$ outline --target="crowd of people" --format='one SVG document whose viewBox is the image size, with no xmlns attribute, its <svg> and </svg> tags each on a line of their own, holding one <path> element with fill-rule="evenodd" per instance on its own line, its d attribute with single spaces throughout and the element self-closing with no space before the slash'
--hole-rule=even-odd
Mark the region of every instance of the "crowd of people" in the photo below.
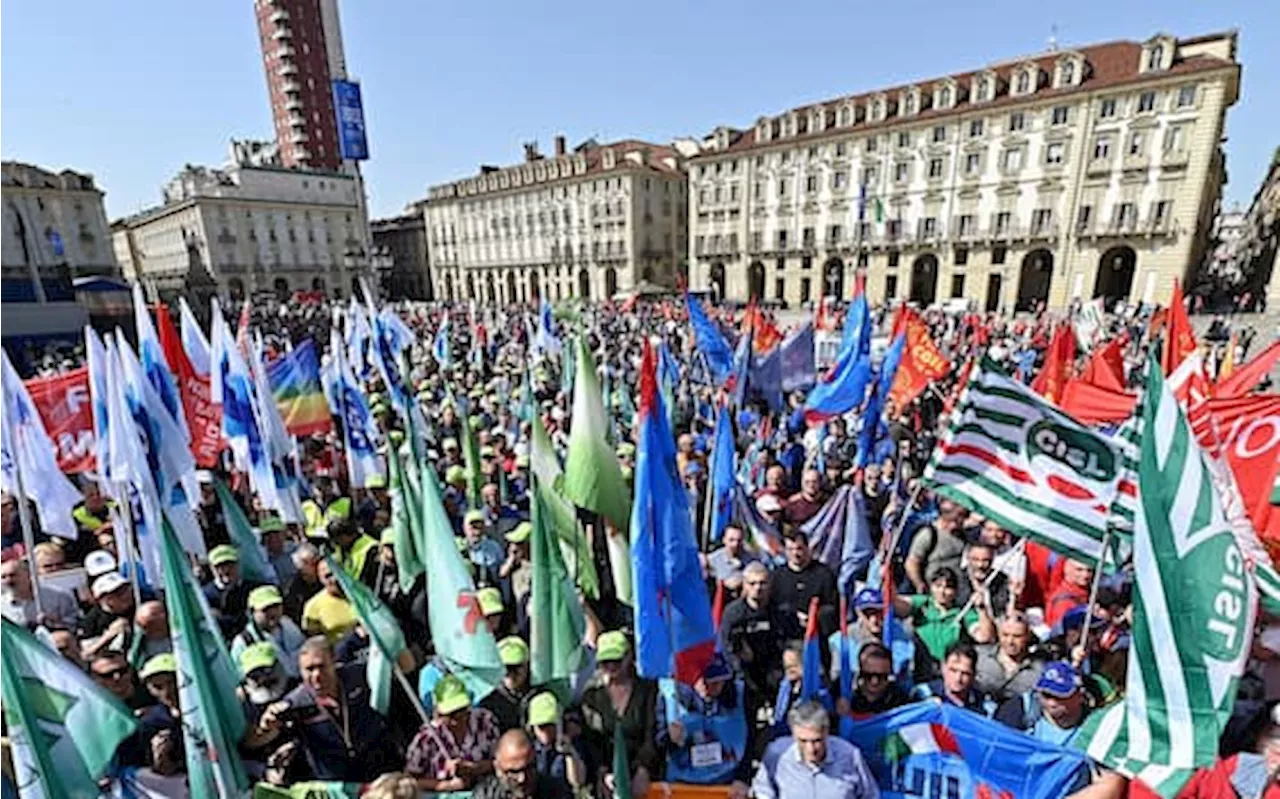
<svg viewBox="0 0 1280 799">
<path fill-rule="evenodd" d="M 591 351 L 609 393 L 615 452 L 625 477 L 636 468 L 636 390 L 644 341 L 659 336 L 681 369 L 671 402 L 677 470 L 689 494 L 708 597 L 716 597 L 717 650 L 692 685 L 639 674 L 631 609 L 612 582 L 605 520 L 583 512 L 600 585 L 596 596 L 580 593 L 586 615 L 583 671 L 566 686 L 531 685 L 530 420 L 521 413 L 521 387 L 528 373 L 534 411 L 562 457 L 574 422 L 573 393 L 560 360 L 533 354 L 533 309 L 411 303 L 400 310 L 414 335 L 407 376 L 428 429 L 422 431 L 459 552 L 470 571 L 482 620 L 495 637 L 506 676 L 490 694 L 477 697 L 436 658 L 427 600 L 432 566 L 407 591 L 398 578 L 391 492 L 385 477 L 354 485 L 347 476 L 340 428 L 301 440 L 304 521 L 292 524 L 262 509 L 246 478 L 224 466 L 201 472 L 197 514 L 208 556 L 193 565 L 228 651 L 243 676 L 239 698 L 249 723 L 238 753 L 253 780 L 285 789 L 311 781 L 363 784 L 364 796 L 407 797 L 422 791 L 491 797 L 640 796 L 655 782 L 724 786 L 729 797 L 879 797 L 879 787 L 860 749 L 840 735 L 841 726 L 925 700 L 966 709 L 1047 744 L 1067 746 L 1090 714 L 1123 696 L 1133 581 L 1123 569 L 1096 580 L 1093 567 L 1028 541 L 920 486 L 921 474 L 947 424 L 961 364 L 980 349 L 1029 381 L 1052 336 L 1050 315 L 1014 317 L 924 310 L 931 338 L 956 368 L 903 407 L 885 409 L 886 434 L 860 468 L 858 409 L 811 428 L 805 421 L 803 388 L 785 396 L 782 408 L 751 399 L 734 413 L 734 442 L 747 501 L 715 541 L 706 536 L 713 436 L 722 388 L 708 381 L 681 301 L 579 307 L 553 325 Z M 2 615 L 31 629 L 41 628 L 59 652 L 136 713 L 140 727 L 116 752 L 116 768 L 159 796 L 187 796 L 179 675 L 162 590 L 118 547 L 120 514 L 91 474 L 84 474 L 75 540 L 37 534 L 28 553 L 14 495 L 3 496 Z M 1280 647 L 1271 625 L 1261 631 L 1222 751 L 1225 761 L 1186 788 L 1197 796 L 1273 796 L 1280 762 Z M 408 645 L 386 714 L 373 709 L 365 668 L 371 641 L 333 569 L 366 586 L 392 611 Z M 850 581 L 815 555 L 806 525 L 846 486 L 855 492 L 877 555 Z M 309 338 L 325 349 L 334 308 L 259 307 L 252 318 L 269 352 Z M 214 485 L 230 484 L 276 577 L 266 582 L 246 576 Z M 1106 315 L 1102 338 L 1123 337 L 1126 378 L 1134 385 L 1153 342 L 1149 308 Z M 1125 782 L 1096 765 L 1085 765 L 1073 786 L 1080 796 L 1124 796 Z M 383 434 L 404 427 L 376 373 L 364 387 Z M 464 424 L 474 431 L 480 462 L 478 503 L 470 495 Z M 806 635 L 817 631 L 822 690 L 806 686 Z M 781 552 L 760 551 L 753 525 L 779 531 Z M 450 362 L 432 356 L 446 317 Z M 874 328 L 886 333 L 892 309 L 878 308 Z M 43 368 L 70 368 L 78 355 L 70 352 Z M 1251 335 L 1230 343 L 1246 358 Z M 712 308 L 727 323 L 734 311 Z"/>
</svg>

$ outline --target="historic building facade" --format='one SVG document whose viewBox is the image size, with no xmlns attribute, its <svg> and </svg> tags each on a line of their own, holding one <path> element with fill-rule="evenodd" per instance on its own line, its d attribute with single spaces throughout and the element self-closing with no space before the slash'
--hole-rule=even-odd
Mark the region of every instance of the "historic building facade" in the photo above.
<svg viewBox="0 0 1280 799">
<path fill-rule="evenodd" d="M 672 147 L 631 140 L 602 145 L 590 140 L 569 151 L 559 135 L 552 155 L 542 156 L 533 144 L 526 145 L 524 163 L 508 167 L 482 166 L 479 175 L 430 188 L 425 208 L 429 259 L 437 299 L 454 300 L 472 299 L 489 304 L 532 301 L 535 297 L 557 300 L 573 297 L 595 300 L 612 297 L 646 283 L 673 287 L 686 250 L 685 181 L 680 154 Z"/>
<path fill-rule="evenodd" d="M 981 309 L 1061 308 L 1076 298 L 1159 302 L 1203 259 L 1225 171 L 1221 143 L 1226 110 L 1237 100 L 1240 73 L 1234 32 L 1179 40 L 1161 33 L 1144 42 L 1120 41 L 1045 53 L 972 71 L 832 100 L 759 119 L 750 129 L 717 128 L 701 142 L 700 153 L 689 160 L 690 285 L 730 298 L 811 302 L 824 295 L 850 297 L 856 273 L 864 273 L 872 301 L 906 299 L 925 305 L 964 297 Z"/>
</svg>

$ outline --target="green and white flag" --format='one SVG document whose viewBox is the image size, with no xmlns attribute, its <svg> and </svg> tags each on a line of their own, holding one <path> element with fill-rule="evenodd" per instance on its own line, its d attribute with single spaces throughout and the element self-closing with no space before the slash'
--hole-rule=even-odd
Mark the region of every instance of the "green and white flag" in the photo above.
<svg viewBox="0 0 1280 799">
<path fill-rule="evenodd" d="M 1256 585 L 1211 477 L 1208 460 L 1197 444 L 1186 418 L 1167 386 L 1158 363 L 1149 365 L 1139 430 L 1138 503 L 1134 521 L 1134 617 L 1124 700 L 1089 716 L 1073 743 L 1100 763 L 1143 781 L 1163 796 L 1173 796 L 1195 770 L 1216 760 L 1219 739 L 1235 703 L 1237 683 L 1251 648 L 1256 609 Z"/>
<path fill-rule="evenodd" d="M 630 495 L 614 450 L 607 441 L 608 418 L 601 397 L 601 391 L 594 360 L 587 346 L 581 344 L 578 348 L 578 362 L 563 488 L 564 495 L 576 505 L 602 515 L 617 528 L 624 530 L 629 529 Z"/>
<path fill-rule="evenodd" d="M 590 542 L 577 520 L 575 507 L 559 492 L 563 482 L 563 473 L 549 436 L 539 416 L 535 414 L 532 425 L 530 465 L 530 473 L 538 478 L 543 487 L 548 523 L 555 532 L 559 541 L 562 558 L 575 582 L 588 598 L 599 599 L 599 579 Z"/>
<path fill-rule="evenodd" d="M 983 357 L 972 374 L 947 433 L 937 447 L 924 473 L 925 484 L 941 495 L 996 522 L 1014 534 L 1029 537 L 1071 557 L 1089 563 L 1098 563 L 1121 476 L 1120 456 L 1111 441 L 1090 430 L 1000 370 L 996 364 Z"/>
<path fill-rule="evenodd" d="M 424 469 L 423 490 L 424 528 L 424 562 L 431 565 L 427 581 L 429 626 L 436 652 L 451 672 L 461 679 L 476 703 L 497 687 L 505 673 L 498 652 L 495 638 L 487 626 L 476 595 L 475 585 L 458 549 L 451 524 L 444 508 L 441 492 L 433 471 Z"/>
<path fill-rule="evenodd" d="M 421 478 L 421 467 L 414 464 L 410 447 L 404 444 L 404 435 L 394 431 L 389 436 L 387 456 L 391 505 L 391 522 L 398 580 L 401 590 L 409 592 L 419 576 L 425 572 L 423 553 L 422 503 L 419 489 Z M 406 453 L 409 457 L 408 469 L 405 464 Z"/>
<path fill-rule="evenodd" d="M 137 722 L 130 710 L 112 694 L 96 684 L 86 673 L 38 640 L 24 628 L 6 618 L 2 619 L 3 670 L 3 708 L 13 760 L 14 780 L 21 799 L 95 799 L 101 794 L 96 783 L 108 769 L 118 745 L 137 730 Z"/>
<path fill-rule="evenodd" d="M 481 504 L 481 490 L 483 479 L 482 468 L 476 432 L 476 428 L 480 421 L 480 416 L 471 416 L 468 402 L 467 413 L 462 417 L 463 452 L 467 483 L 467 499 L 471 508 L 479 508 Z"/>
<path fill-rule="evenodd" d="M 569 679 L 582 667 L 582 644 L 585 627 L 584 613 L 569 572 L 561 556 L 558 536 L 552 528 L 549 507 L 556 499 L 549 496 L 551 490 L 534 474 L 531 479 L 530 499 L 532 522 L 530 549 L 533 570 L 530 607 L 530 676 L 532 685 L 557 685 L 567 687 Z"/>
<path fill-rule="evenodd" d="M 352 578 L 329 557 L 329 568 L 337 579 L 358 620 L 369 635 L 370 643 L 366 668 L 366 677 L 370 690 L 370 706 L 385 716 L 389 709 L 394 666 L 399 656 L 406 648 L 405 638 L 399 624 L 390 610 L 366 585 Z"/>
<path fill-rule="evenodd" d="M 173 651 L 178 663 L 178 686 L 188 778 L 192 799 L 212 799 L 242 795 L 250 787 L 238 750 L 238 745 L 246 731 L 247 723 L 236 693 L 241 673 L 231 659 L 216 622 L 182 548 L 170 526 L 165 522 L 162 532 L 162 555 L 165 599 L 170 623 Z"/>
<path fill-rule="evenodd" d="M 271 565 L 253 532 L 247 516 L 228 488 L 222 480 L 214 477 L 214 486 L 223 514 L 228 534 L 239 555 L 239 563 L 242 577 L 251 581 L 272 584 L 280 583 L 275 570 Z"/>
</svg>

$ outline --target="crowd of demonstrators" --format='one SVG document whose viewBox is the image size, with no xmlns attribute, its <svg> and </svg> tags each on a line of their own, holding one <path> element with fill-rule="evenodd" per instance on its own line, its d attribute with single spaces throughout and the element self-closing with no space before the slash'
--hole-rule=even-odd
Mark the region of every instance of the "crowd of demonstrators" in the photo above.
<svg viewBox="0 0 1280 799">
<path fill-rule="evenodd" d="M 920 486 L 920 475 L 946 425 L 957 369 L 902 408 L 889 408 L 870 464 L 857 469 L 860 419 L 856 411 L 810 430 L 803 419 L 804 391 L 793 393 L 776 411 L 757 401 L 737 409 L 735 447 L 750 506 L 745 511 L 781 533 L 781 552 L 759 550 L 741 511 L 714 544 L 699 536 L 708 593 L 723 592 L 717 653 L 692 685 L 640 675 L 630 611 L 612 585 L 603 522 L 585 513 L 602 590 L 587 602 L 584 673 L 556 691 L 530 683 L 530 509 L 532 425 L 522 410 L 521 382 L 529 371 L 531 404 L 561 458 L 573 423 L 573 397 L 560 360 L 534 357 L 530 309 L 486 309 L 441 303 L 406 305 L 399 311 L 416 338 L 409 352 L 409 379 L 428 429 L 422 431 L 459 552 L 474 579 L 477 608 L 497 642 L 505 676 L 494 692 L 479 698 L 437 658 L 426 605 L 432 566 L 406 590 L 398 579 L 391 497 L 382 478 L 354 486 L 347 476 L 340 429 L 301 441 L 305 499 L 301 524 L 263 510 L 244 477 L 222 467 L 201 473 L 198 514 L 209 554 L 193 564 L 212 615 L 243 678 L 239 698 L 250 724 L 238 751 L 252 777 L 280 787 L 312 780 L 370 784 L 369 796 L 470 790 L 476 797 L 612 796 L 626 780 L 637 797 L 655 780 L 726 786 L 733 797 L 876 797 L 879 791 L 860 751 L 835 733 L 840 725 L 922 701 L 940 702 L 978 713 L 1047 743 L 1067 745 L 1089 714 L 1118 697 L 1124 688 L 1131 585 L 1124 575 L 1106 580 L 1089 608 L 1093 569 L 1028 542 Z M 13 496 L 3 496 L 3 616 L 29 628 L 44 627 L 58 651 L 137 713 L 140 725 L 116 756 L 170 796 L 185 796 L 183 738 L 175 659 L 163 595 L 118 547 L 117 509 L 88 475 L 72 541 L 37 534 L 32 576 Z M 671 401 L 677 463 L 699 531 L 706 530 L 712 437 L 718 400 L 679 302 L 584 306 L 558 324 L 594 354 L 602 385 L 612 386 L 609 408 L 624 476 L 636 468 L 634 389 L 645 340 L 660 335 L 681 368 Z M 1266 711 L 1280 698 L 1280 627 L 1262 625 L 1246 695 L 1261 718 L 1218 768 L 1192 782 L 1193 796 L 1262 796 L 1261 792 L 1218 793 L 1236 773 L 1253 775 L 1252 789 L 1275 790 L 1280 738 Z M 939 350 L 957 366 L 979 348 L 1028 380 L 1050 341 L 1049 319 L 928 310 L 921 315 Z M 852 586 L 815 555 L 807 525 L 845 485 L 855 489 L 891 585 L 865 566 Z M 335 569 L 367 587 L 388 606 L 406 637 L 409 696 L 397 683 L 387 714 L 372 709 L 366 673 L 370 641 Z M 270 353 L 309 338 L 323 348 L 338 309 L 322 304 L 257 308 L 251 318 Z M 249 518 L 275 580 L 248 579 L 212 486 L 226 481 Z M 1128 308 L 1107 317 L 1104 336 L 1124 338 L 1125 372 L 1131 386 L 1153 342 L 1149 309 Z M 823 684 L 815 696 L 805 694 L 805 631 L 820 630 Z M 383 433 L 403 428 L 376 373 L 364 386 Z M 1092 796 L 1122 795 L 1114 776 L 1096 768 L 1080 779 Z M 466 438 L 477 443 L 479 492 L 472 502 Z M 443 365 L 431 353 L 443 325 L 454 357 Z M 620 741 L 631 773 L 614 774 Z M 890 309 L 880 308 L 875 323 L 886 332 Z M 1253 337 L 1227 337 L 1235 345 L 1247 350 Z"/>
</svg>

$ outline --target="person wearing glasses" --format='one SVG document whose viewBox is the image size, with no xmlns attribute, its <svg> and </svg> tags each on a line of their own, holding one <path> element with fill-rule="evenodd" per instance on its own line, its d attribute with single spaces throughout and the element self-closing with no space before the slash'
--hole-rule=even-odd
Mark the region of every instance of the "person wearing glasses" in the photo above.
<svg viewBox="0 0 1280 799">
<path fill-rule="evenodd" d="M 472 795 L 473 799 L 528 799 L 534 797 L 552 799 L 568 799 L 571 795 L 565 783 L 537 770 L 535 766 L 535 751 L 527 733 L 518 728 L 507 731 L 498 741 L 494 756 L 494 773 L 484 778 L 477 786 Z"/>
<path fill-rule="evenodd" d="M 91 658 L 89 672 L 96 683 L 113 694 L 132 710 L 137 711 L 143 710 L 154 704 L 153 700 L 139 688 L 133 669 L 123 653 L 109 650 Z"/>
<path fill-rule="evenodd" d="M 885 627 L 885 604 L 883 594 L 878 588 L 866 587 L 857 592 L 854 598 L 852 622 L 847 629 L 850 650 L 853 654 L 852 665 L 856 675 L 859 665 L 858 654 L 866 644 L 886 642 Z M 894 618 L 891 633 L 888 637 L 893 663 L 892 673 L 898 685 L 905 690 L 911 687 L 911 672 L 915 655 L 915 646 L 911 635 Z M 839 684 L 841 661 L 839 656 L 841 631 L 835 631 L 829 638 L 829 649 L 833 653 L 831 667 L 831 684 Z"/>
<path fill-rule="evenodd" d="M 895 678 L 889 649 L 877 641 L 870 641 L 862 645 L 858 653 L 858 670 L 855 678 L 853 694 L 849 697 L 847 711 L 841 714 L 855 720 L 860 720 L 905 705 L 911 701 L 908 692 Z"/>
</svg>

